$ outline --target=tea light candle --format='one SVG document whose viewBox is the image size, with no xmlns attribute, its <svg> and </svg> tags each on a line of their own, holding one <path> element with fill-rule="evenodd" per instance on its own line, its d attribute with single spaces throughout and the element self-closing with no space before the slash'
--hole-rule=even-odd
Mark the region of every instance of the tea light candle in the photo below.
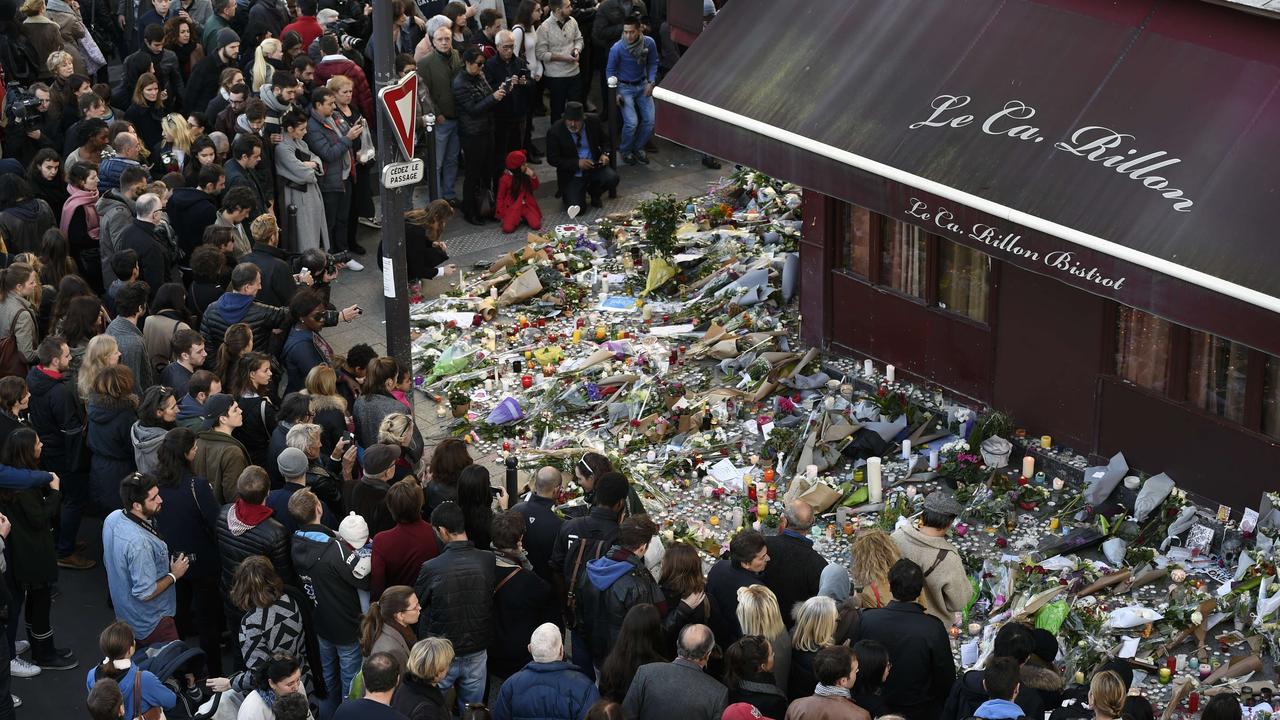
<svg viewBox="0 0 1280 720">
<path fill-rule="evenodd" d="M 1022 476 L 1025 477 L 1030 478 L 1034 476 L 1035 459 L 1034 456 L 1028 454 L 1024 456 L 1022 463 Z"/>
<path fill-rule="evenodd" d="M 807 465 L 805 470 L 807 479 L 812 480 L 816 480 L 818 473 L 818 469 L 817 465 L 813 464 Z"/>
<path fill-rule="evenodd" d="M 873 456 L 867 459 L 868 499 L 870 503 L 878 503 L 883 501 L 882 478 L 882 461 L 880 457 Z"/>
<path fill-rule="evenodd" d="M 886 366 L 886 378 L 887 382 L 891 384 L 895 382 L 895 366 L 890 364 Z"/>
<path fill-rule="evenodd" d="M 868 359 L 865 359 L 863 365 L 863 373 L 867 378 L 871 377 L 874 373 L 874 366 L 872 360 Z"/>
<path fill-rule="evenodd" d="M 1052 481 L 1052 486 L 1055 491 L 1060 491 L 1064 489 L 1065 485 L 1065 481 L 1060 477 L 1055 477 Z"/>
<path fill-rule="evenodd" d="M 938 449 L 931 449 L 929 456 L 929 470 L 937 470 L 940 464 L 940 454 Z"/>
<path fill-rule="evenodd" d="M 1052 446 L 1052 440 L 1051 436 L 1047 435 L 1042 435 L 1040 439 L 1040 447 L 1043 449 L 1050 449 Z"/>
<path fill-rule="evenodd" d="M 917 493 L 917 488 L 913 485 L 907 485 L 905 489 L 906 494 L 908 498 L 914 498 Z"/>
<path fill-rule="evenodd" d="M 438 404 L 436 407 L 436 414 L 437 418 L 442 418 L 446 417 L 446 410 L 443 404 Z"/>
</svg>

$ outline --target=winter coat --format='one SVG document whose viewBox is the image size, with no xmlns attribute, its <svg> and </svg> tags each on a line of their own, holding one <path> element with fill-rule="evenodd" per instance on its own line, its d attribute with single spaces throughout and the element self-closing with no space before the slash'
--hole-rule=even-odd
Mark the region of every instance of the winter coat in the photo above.
<svg viewBox="0 0 1280 720">
<path fill-rule="evenodd" d="M 134 202 L 123 195 L 117 187 L 104 190 L 95 205 L 99 220 L 99 252 L 102 268 L 103 286 L 107 287 L 114 281 L 118 279 L 110 267 L 112 257 L 121 246 L 120 241 L 125 229 L 132 224 L 134 217 Z M 105 160 L 99 167 L 104 170 L 108 164 Z M 115 179 L 118 184 L 118 171 Z"/>
<path fill-rule="evenodd" d="M 58 473 L 66 473 L 79 468 L 79 461 L 85 440 L 85 421 L 73 386 L 65 375 L 55 376 L 37 366 L 33 366 L 27 373 L 26 382 L 31 396 L 28 409 L 28 419 L 44 446 L 41 462 L 43 468 Z"/>
<path fill-rule="evenodd" d="M 360 515 L 368 525 L 370 537 L 395 527 L 396 523 L 385 503 L 389 485 L 383 481 L 366 475 L 346 486 L 344 496 L 346 510 Z"/>
<path fill-rule="evenodd" d="M 283 7 L 283 3 L 276 0 L 256 0 L 249 10 L 247 23 L 242 34 L 241 55 L 242 60 L 246 57 L 252 58 L 254 49 L 268 33 L 277 38 L 281 36 L 281 32 L 290 20 L 287 9 Z"/>
<path fill-rule="evenodd" d="M 321 436 L 322 454 L 326 456 L 331 454 L 338 440 L 347 430 L 346 414 L 348 406 L 345 399 L 340 395 L 325 396 L 321 395 L 311 395 L 312 400 L 311 407 L 314 417 L 313 422 L 321 426 L 322 430 Z"/>
<path fill-rule="evenodd" d="M 411 643 L 398 628 L 394 627 L 389 623 L 383 622 L 380 633 L 371 648 L 369 655 L 380 652 L 385 652 L 393 656 L 397 661 L 399 667 L 403 668 L 407 666 Z"/>
<path fill-rule="evenodd" d="M 298 659 L 302 667 L 302 679 L 309 693 L 317 688 L 311 669 L 320 667 L 310 659 L 318 655 L 318 649 L 313 650 L 314 634 L 308 630 L 310 615 L 309 610 L 301 605 L 303 592 L 287 587 L 284 593 L 268 608 L 252 608 L 241 616 L 238 633 L 239 651 L 247 668 L 256 668 L 268 661 L 275 652 L 287 653 Z M 243 671 L 231 677 L 232 688 L 243 693 L 252 690 L 255 679 L 253 672 Z"/>
<path fill-rule="evenodd" d="M 441 636 L 451 640 L 456 656 L 462 656 L 481 651 L 488 647 L 492 631 L 491 614 L 495 582 L 495 567 L 492 553 L 476 549 L 470 541 L 456 541 L 447 544 L 441 554 L 423 565 L 413 586 L 423 608 L 418 631 L 418 637 Z"/>
<path fill-rule="evenodd" d="M 793 531 L 788 530 L 776 535 L 768 536 L 765 541 L 770 561 L 760 576 L 761 581 L 775 594 L 785 625 L 789 630 L 794 624 L 792 610 L 795 605 L 817 595 L 822 571 L 828 562 L 813 549 L 813 541 Z"/>
<path fill-rule="evenodd" d="M 260 555 L 268 558 L 285 584 L 294 584 L 294 572 L 289 551 L 289 536 L 283 525 L 273 517 L 267 517 L 254 526 L 240 520 L 235 511 L 237 506 L 230 502 L 221 508 L 216 528 L 216 534 L 221 563 L 221 587 L 224 594 L 231 588 L 235 571 L 241 562 L 251 556 Z"/>
<path fill-rule="evenodd" d="M 272 149 L 275 173 L 284 181 L 283 207 L 298 206 L 297 222 L 289 234 L 295 244 L 283 243 L 292 250 L 300 253 L 308 249 L 330 247 L 326 219 L 324 201 L 320 184 L 321 178 L 325 173 L 332 172 L 339 177 L 341 187 L 341 168 L 333 170 L 327 166 L 305 141 L 286 136 Z M 303 158 L 321 163 L 319 167 L 314 169 L 302 165 Z"/>
<path fill-rule="evenodd" d="M 353 82 L 353 91 L 352 102 L 359 110 L 362 116 L 368 118 L 374 118 L 373 96 L 366 76 L 362 68 L 342 55 L 329 55 L 322 58 L 315 68 L 315 81 L 317 87 L 323 86 L 331 78 L 337 76 L 345 76 Z"/>
<path fill-rule="evenodd" d="M 509 677 L 532 660 L 527 640 L 541 623 L 554 621 L 551 586 L 547 581 L 517 565 L 503 555 L 495 554 L 497 563 L 495 567 L 495 587 L 502 586 L 494 592 L 493 623 L 494 629 L 488 651 L 489 673 L 501 677 Z"/>
<path fill-rule="evenodd" d="M 967 606 L 972 592 L 972 586 L 957 550 L 945 538 L 928 536 L 914 525 L 893 531 L 892 537 L 904 557 L 918 564 L 925 573 L 925 606 L 930 614 L 941 620 L 944 626 L 950 626 L 956 613 L 962 613 Z"/>
<path fill-rule="evenodd" d="M 175 189 L 168 202 L 166 209 L 171 222 L 176 230 L 179 247 L 187 258 L 202 242 L 204 230 L 216 221 L 217 207 L 212 196 L 200 188 L 181 187 Z"/>
<path fill-rule="evenodd" d="M 313 110 L 310 114 L 305 142 L 307 147 L 318 157 L 322 164 L 323 172 L 318 178 L 319 189 L 323 192 L 344 192 L 344 182 L 350 179 L 354 162 L 352 146 L 354 142 L 345 135 L 346 127 L 337 114 L 331 114 L 329 118 L 322 118 Z"/>
<path fill-rule="evenodd" d="M 159 287 L 171 279 L 171 261 L 165 249 L 156 238 L 156 225 L 136 219 L 132 225 L 125 229 L 120 238 L 118 250 L 133 249 L 138 255 L 139 279 L 148 283 L 153 298 Z"/>
<path fill-rule="evenodd" d="M 681 658 L 669 663 L 651 663 L 643 665 L 638 669 L 623 702 L 624 715 L 630 720 L 719 720 L 726 705 L 727 689 L 695 663 Z"/>
<path fill-rule="evenodd" d="M 404 404 L 389 395 L 376 393 L 363 395 L 356 399 L 353 409 L 353 416 L 355 424 L 355 440 L 360 447 L 368 447 L 376 443 L 378 438 L 378 427 L 385 417 L 393 413 L 411 414 Z M 423 442 L 420 432 L 415 423 L 410 452 L 420 456 Z"/>
<path fill-rule="evenodd" d="M 606 54 L 608 49 L 621 38 L 625 21 L 628 15 L 620 0 L 605 0 L 598 6 L 596 15 L 593 21 L 591 30 L 593 45 Z M 631 0 L 631 15 L 638 15 L 648 21 L 648 10 L 644 0 Z"/>
<path fill-rule="evenodd" d="M 460 55 L 457 50 L 453 50 L 446 56 L 433 49 L 428 55 L 417 62 L 417 72 L 440 121 L 456 119 L 458 112 L 456 107 L 452 82 L 455 76 L 464 71 Z"/>
<path fill-rule="evenodd" d="M 231 325 L 242 322 L 251 326 L 255 348 L 269 348 L 272 330 L 286 327 L 290 319 L 290 313 L 287 307 L 278 307 L 256 302 L 252 296 L 234 292 L 227 292 L 206 308 L 202 316 L 200 330 L 205 339 L 206 349 L 209 357 L 216 357 L 226 331 Z"/>
<path fill-rule="evenodd" d="M 977 715 L 977 708 L 990 699 L 984 684 L 984 670 L 972 670 L 962 674 L 953 684 L 938 720 L 962 720 Z M 1015 703 L 1022 709 L 1020 713 L 1028 718 L 1044 718 L 1046 709 L 1039 692 L 1024 689 L 1019 691 Z"/>
<path fill-rule="evenodd" d="M 478 135 L 493 134 L 493 111 L 497 100 L 494 96 L 494 91 L 482 72 L 473 76 L 464 69 L 456 74 L 452 82 L 453 93 L 458 112 L 459 130 L 463 135 Z"/>
<path fill-rule="evenodd" d="M 193 469 L 195 473 L 207 479 L 216 498 L 221 505 L 236 499 L 236 484 L 241 473 L 250 464 L 248 453 L 244 446 L 232 436 L 213 429 L 199 431 L 197 453 L 193 462 Z"/>
<path fill-rule="evenodd" d="M 788 702 L 786 694 L 774 684 L 774 677 L 769 673 L 758 673 L 747 679 L 741 680 L 736 688 L 732 688 L 728 690 L 727 704 L 731 705 L 740 702 L 747 702 L 759 710 L 763 716 L 780 720 L 785 716 Z"/>
<path fill-rule="evenodd" d="M 206 44 L 206 55 L 195 64 L 187 80 L 184 95 L 184 107 L 195 109 L 205 108 L 218 93 L 220 75 L 223 69 L 231 67 L 235 62 L 225 62 L 219 53 L 221 45 L 210 46 Z"/>
<path fill-rule="evenodd" d="M 36 487 L 14 493 L 0 504 L 0 509 L 11 521 L 11 530 L 7 540 L 13 549 L 9 560 L 13 578 L 21 588 L 39 587 L 56 582 L 58 573 L 54 542 L 53 523 L 58 514 L 61 501 L 61 492 L 47 487 Z"/>
<path fill-rule="evenodd" d="M 254 170 L 244 169 L 237 160 L 231 159 L 225 164 L 226 189 L 236 186 L 247 187 L 254 192 L 256 202 L 254 210 L 254 216 L 266 212 L 266 208 L 272 201 L 272 194 L 265 190 Z M 266 160 L 260 160 L 260 164 Z"/>
<path fill-rule="evenodd" d="M 153 475 L 158 465 L 158 451 L 163 441 L 168 429 L 161 426 L 145 426 L 136 421 L 131 428 L 130 433 L 135 465 L 138 471 Z"/>
<path fill-rule="evenodd" d="M 179 330 L 192 329 L 187 323 L 176 318 L 177 313 L 172 310 L 164 310 L 159 313 L 146 316 L 143 325 L 143 343 L 147 360 L 159 375 L 169 366 L 172 355 L 172 341 Z M 186 380 L 189 381 L 190 373 L 186 373 Z"/>
<path fill-rule="evenodd" d="M 41 239 L 47 230 L 56 226 L 52 210 L 46 201 L 36 198 L 30 198 L 0 213 L 0 228 L 3 232 L 7 249 L 10 255 L 28 252 L 38 255 L 41 250 Z"/>
<path fill-rule="evenodd" d="M 787 687 L 787 692 L 790 697 L 795 698 L 805 697 L 812 694 L 817 683 L 813 665 L 818 651 L 811 651 L 797 650 L 793 648 L 790 659 L 789 677 Z"/>
<path fill-rule="evenodd" d="M 726 648 L 741 637 L 742 633 L 736 614 L 738 589 L 762 582 L 759 575 L 745 569 L 728 557 L 716 562 L 708 572 L 705 592 L 712 605 L 712 629 L 719 644 Z"/>
<path fill-rule="evenodd" d="M 560 528 L 550 561 L 554 571 L 560 572 L 572 585 L 576 585 L 575 564 L 579 565 L 577 575 L 582 576 L 589 562 L 604 555 L 617 539 L 620 519 L 612 509 L 596 506 L 591 508 L 588 515 L 568 520 Z M 579 546 L 583 548 L 579 563 Z"/>
<path fill-rule="evenodd" d="M 255 394 L 234 398 L 243 413 L 243 421 L 241 426 L 233 430 L 232 436 L 241 442 L 248 454 L 252 464 L 264 467 L 275 460 L 268 456 L 271 430 L 277 426 L 276 410 L 269 398 Z"/>
<path fill-rule="evenodd" d="M 788 708 L 784 720 L 871 720 L 870 714 L 864 709 L 859 707 L 848 698 L 811 695 L 794 701 Z"/>
<path fill-rule="evenodd" d="M 396 688 L 392 700 L 391 707 L 402 714 L 409 720 L 451 720 L 451 714 L 442 691 L 428 681 L 417 677 L 409 673 L 404 673 L 399 684 Z"/>
<path fill-rule="evenodd" d="M 37 57 L 41 59 L 38 69 L 39 77 L 43 79 L 48 78 L 50 74 L 44 61 L 51 53 L 65 49 L 59 26 L 44 14 L 25 18 L 18 27 L 21 34 L 25 36 L 35 51 Z"/>
<path fill-rule="evenodd" d="M 159 490 L 163 503 L 163 511 L 155 517 L 157 530 L 168 546 L 171 553 L 186 553 L 192 561 L 186 577 L 195 578 L 214 578 L 221 570 L 216 531 L 220 510 L 211 488 L 206 480 L 184 469 L 176 485 L 172 487 L 160 486 Z"/>
<path fill-rule="evenodd" d="M 645 603 L 657 606 L 661 615 L 665 605 L 665 598 L 652 575 L 645 566 L 643 557 L 615 546 L 608 555 L 588 563 L 585 572 L 580 574 L 577 583 L 579 629 L 587 632 L 593 658 L 605 658 L 616 641 L 627 613 L 634 605 Z M 681 604 L 664 614 L 664 631 L 667 624 L 680 622 L 681 616 L 694 612 L 688 606 Z"/>
<path fill-rule="evenodd" d="M 277 247 L 255 242 L 250 253 L 240 258 L 240 262 L 254 264 L 261 272 L 262 286 L 256 297 L 257 301 L 271 306 L 287 307 L 299 287 L 293 276 L 293 272 L 287 260 L 288 254 Z"/>
<path fill-rule="evenodd" d="M 1061 703 L 1064 690 L 1064 678 L 1057 670 L 1045 663 L 1033 654 L 1022 667 L 1020 673 L 1020 694 L 1034 691 L 1040 696 L 1041 704 L 1045 711 L 1050 711 L 1058 707 Z"/>
<path fill-rule="evenodd" d="M 317 366 L 329 364 L 329 359 L 323 355 L 316 342 L 317 335 L 309 330 L 295 326 L 288 334 L 281 354 L 286 376 L 286 394 L 303 390 L 308 373 Z"/>
<path fill-rule="evenodd" d="M 512 190 L 515 180 L 513 173 L 522 172 L 519 170 L 504 170 L 499 177 L 497 191 L 495 197 L 496 202 L 495 213 L 498 218 L 505 221 L 513 214 L 516 221 L 523 217 L 526 208 L 531 206 L 534 210 L 541 212 L 534 194 L 540 184 L 536 176 L 529 178 L 530 182 L 528 186 L 521 189 L 513 199 Z"/>
<path fill-rule="evenodd" d="M 893 600 L 883 608 L 865 610 L 862 615 L 858 639 L 878 640 L 888 648 L 890 661 L 894 669 L 885 683 L 884 692 L 885 702 L 891 712 L 900 713 L 913 720 L 935 720 L 943 706 L 956 676 L 949 636 L 943 624 L 924 610 L 918 603 Z"/>
<path fill-rule="evenodd" d="M 549 662 L 530 662 L 523 669 L 511 676 L 501 685 L 492 712 L 494 720 L 581 720 L 600 697 L 595 685 L 572 664 L 564 661 Z"/>
<path fill-rule="evenodd" d="M 203 428 L 205 407 L 188 393 L 180 397 L 178 413 L 176 420 L 178 426 L 192 429 L 198 432 Z"/>
<path fill-rule="evenodd" d="M 534 571 L 544 579 L 550 581 L 552 577 L 551 555 L 560 529 L 565 522 L 554 511 L 554 498 L 545 498 L 531 494 L 527 500 L 514 506 L 514 510 L 520 512 L 525 521 L 526 530 L 522 542 Z"/>
<path fill-rule="evenodd" d="M 360 557 L 356 553 L 347 551 L 344 544 L 333 531 L 320 525 L 309 524 L 301 527 L 292 537 L 291 554 L 303 588 L 315 603 L 315 632 L 321 638 L 333 644 L 348 645 L 358 642 L 361 606 L 358 590 L 368 589 L 368 576 L 356 578 L 354 569 Z"/>
<path fill-rule="evenodd" d="M 36 351 L 38 336 L 38 324 L 35 309 L 29 301 L 11 290 L 0 304 L 0 339 L 9 337 L 11 328 L 16 339 L 16 349 L 25 359 L 33 368 L 37 360 Z"/>
<path fill-rule="evenodd" d="M 92 498 L 99 507 L 107 511 L 123 507 L 119 492 L 120 482 L 136 470 L 133 449 L 131 443 L 131 430 L 137 419 L 136 398 L 121 399 L 90 393 L 87 404 L 88 426 L 88 445 L 91 451 L 91 473 L 90 482 Z"/>
</svg>

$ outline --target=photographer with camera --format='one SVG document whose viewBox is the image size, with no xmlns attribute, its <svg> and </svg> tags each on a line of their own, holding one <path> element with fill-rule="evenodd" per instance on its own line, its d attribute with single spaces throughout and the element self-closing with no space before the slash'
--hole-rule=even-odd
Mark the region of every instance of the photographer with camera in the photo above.
<svg viewBox="0 0 1280 720">
<path fill-rule="evenodd" d="M 530 104 L 530 71 L 526 61 L 515 53 L 516 40 L 511 32 L 502 29 L 496 36 L 497 55 L 485 61 L 484 74 L 493 87 L 507 86 L 509 90 L 505 98 L 494 106 L 494 121 L 495 179 L 500 176 L 504 168 L 502 162 L 510 152 L 522 149 L 524 145 L 525 126 Z"/>
<path fill-rule="evenodd" d="M 48 113 L 50 106 L 50 89 L 43 83 L 34 83 L 26 90 L 16 83 L 10 83 L 7 87 L 4 103 L 8 124 L 3 145 L 4 157 L 17 159 L 23 167 L 28 166 L 39 150 L 46 148 L 56 148 L 54 140 L 46 130 L 49 124 Z"/>
</svg>

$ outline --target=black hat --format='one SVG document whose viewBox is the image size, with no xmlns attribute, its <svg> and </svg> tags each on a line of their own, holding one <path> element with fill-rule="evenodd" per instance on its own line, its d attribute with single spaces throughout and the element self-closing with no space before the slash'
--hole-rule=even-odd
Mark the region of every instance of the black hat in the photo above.
<svg viewBox="0 0 1280 720">
<path fill-rule="evenodd" d="M 363 455 L 363 466 L 366 475 L 381 475 L 394 465 L 401 455 L 400 446 L 380 443 L 368 448 Z"/>
<path fill-rule="evenodd" d="M 204 403 L 204 428 L 209 429 L 216 426 L 220 417 L 227 415 L 231 407 L 235 402 L 231 395 L 223 393 L 220 393 L 209 396 Z"/>
<path fill-rule="evenodd" d="M 571 101 L 565 104 L 563 112 L 563 118 L 567 121 L 583 121 L 585 118 L 584 106 L 579 102 Z"/>
</svg>

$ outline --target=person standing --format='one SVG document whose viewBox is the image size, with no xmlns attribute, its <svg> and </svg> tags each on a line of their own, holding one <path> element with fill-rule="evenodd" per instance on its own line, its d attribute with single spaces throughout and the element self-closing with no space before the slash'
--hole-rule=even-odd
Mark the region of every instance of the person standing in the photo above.
<svg viewBox="0 0 1280 720">
<path fill-rule="evenodd" d="M 836 645 L 819 651 L 814 660 L 814 672 L 817 682 L 812 695 L 792 701 L 785 715 L 785 720 L 808 720 L 812 718 L 823 718 L 827 720 L 871 720 L 870 714 L 851 700 L 850 691 L 854 685 L 858 674 L 858 660 L 852 649 L 844 645 Z"/>
<path fill-rule="evenodd" d="M 493 707 L 493 720 L 510 720 L 534 717 L 550 720 L 579 720 L 601 698 L 596 687 L 571 664 L 563 660 L 563 647 L 560 630 L 553 623 L 544 623 L 536 628 L 531 635 L 527 650 L 533 660 L 502 683 Z"/>
<path fill-rule="evenodd" d="M 786 506 L 779 524 L 779 534 L 766 537 L 766 545 L 771 562 L 760 574 L 761 581 L 775 594 L 784 622 L 789 630 L 794 625 L 793 610 L 796 605 L 818 594 L 822 573 L 827 564 L 826 560 L 813 549 L 813 542 L 808 533 L 813 524 L 814 516 L 812 507 L 804 501 L 796 500 Z"/>
<path fill-rule="evenodd" d="M 892 538 L 904 557 L 913 561 L 923 569 L 926 612 L 936 617 L 948 628 L 953 622 L 955 615 L 963 612 L 968 605 L 973 589 L 958 551 L 945 537 L 952 524 L 963 508 L 950 493 L 939 490 L 931 493 L 926 497 L 919 527 L 909 525 L 893 531 Z"/>
<path fill-rule="evenodd" d="M 283 137 L 273 151 L 276 172 L 285 186 L 284 207 L 297 205 L 297 225 L 290 230 L 297 246 L 288 248 L 295 253 L 309 249 L 331 247 L 325 206 L 326 202 L 319 185 L 320 178 L 330 171 L 341 177 L 342 165 L 327 169 L 304 139 L 308 133 L 308 115 L 298 110 L 289 110 L 280 120 Z"/>
<path fill-rule="evenodd" d="M 719 720 L 726 705 L 728 691 L 723 685 L 705 672 L 706 664 L 715 645 L 715 637 L 710 628 L 700 624 L 688 625 L 681 633 L 677 645 L 677 657 L 672 663 L 650 663 L 639 667 L 623 702 L 623 708 L 626 716 L 635 720 L 668 720 L 675 717 L 684 720 Z"/>
<path fill-rule="evenodd" d="M 117 315 L 107 326 L 105 333 L 116 340 L 118 349 L 121 355 L 119 363 L 129 368 L 135 381 L 135 387 L 145 388 L 155 384 L 155 370 L 146 352 L 144 336 L 139 326 L 147 310 L 150 289 L 147 283 L 140 281 L 134 281 L 127 284 L 116 292 L 115 302 Z"/>
<path fill-rule="evenodd" d="M 400 680 L 401 669 L 397 660 L 388 653 L 378 652 L 370 656 L 362 665 L 356 665 L 364 678 L 365 696 L 359 699 L 346 702 L 341 705 L 333 716 L 333 720 L 405 720 L 405 715 L 391 708 L 392 699 Z"/>
<path fill-rule="evenodd" d="M 500 678 L 507 678 L 531 661 L 530 652 L 522 639 L 530 635 L 543 623 L 553 618 L 552 596 L 549 583 L 532 572 L 521 541 L 525 531 L 525 519 L 515 510 L 508 510 L 493 519 L 490 532 L 496 562 L 493 618 L 494 630 L 489 647 L 488 665 L 490 674 Z"/>
<path fill-rule="evenodd" d="M 456 183 L 459 147 L 458 118 L 453 88 L 453 79 L 462 69 L 462 60 L 457 51 L 453 49 L 453 32 L 450 26 L 436 28 L 431 39 L 432 51 L 417 62 L 417 71 L 426 89 L 426 95 L 435 111 L 436 119 L 435 133 L 437 146 L 437 162 L 439 166 L 439 196 L 454 206 L 458 205 L 455 187 Z"/>
<path fill-rule="evenodd" d="M 464 175 L 463 216 L 472 225 L 484 225 L 481 213 L 482 198 L 488 197 L 493 185 L 494 163 L 493 107 L 507 97 L 508 84 L 495 89 L 491 87 L 483 72 L 485 56 L 477 47 L 467 48 L 463 56 L 464 70 L 453 78 L 452 87 L 458 114 L 458 128 L 465 161 Z"/>
<path fill-rule="evenodd" d="M 30 300 L 40 286 L 40 277 L 30 264 L 18 262 L 0 270 L 0 338 L 14 337 L 15 351 L 26 363 L 35 363 L 39 332 L 39 324 L 36 317 L 36 310 Z"/>
<path fill-rule="evenodd" d="M 577 96 L 579 91 L 580 55 L 584 45 L 584 40 L 576 19 L 572 16 L 573 10 L 573 0 L 550 0 L 551 16 L 538 27 L 535 48 L 535 57 L 543 64 L 543 80 L 550 93 L 550 122 L 554 125 L 564 113 L 567 102 Z"/>
<path fill-rule="evenodd" d="M 484 73 L 490 85 L 496 88 L 511 79 L 507 96 L 494 106 L 494 154 L 498 162 L 495 169 L 500 172 L 503 166 L 501 161 L 511 152 L 524 149 L 525 125 L 528 114 L 531 91 L 529 66 L 516 52 L 516 41 L 511 31 L 503 30 L 496 34 L 496 55 L 484 62 Z"/>
<path fill-rule="evenodd" d="M 559 531 L 564 522 L 555 512 L 554 507 L 563 482 L 561 472 L 553 466 L 544 466 L 537 471 L 528 499 L 511 508 L 521 514 L 525 521 L 523 544 L 534 573 L 548 581 L 552 579 L 551 557 Z"/>
<path fill-rule="evenodd" d="M 329 241 L 327 248 L 331 253 L 347 252 L 348 223 L 355 170 L 354 142 L 359 139 L 367 126 L 362 120 L 350 126 L 336 113 L 337 101 L 332 90 L 322 87 L 312 92 L 312 101 L 305 142 L 322 162 L 324 171 L 319 183 L 326 215 L 326 225 Z"/>
<path fill-rule="evenodd" d="M 161 511 L 163 503 L 155 478 L 134 472 L 120 483 L 120 496 L 125 508 L 112 511 L 104 521 L 102 541 L 110 594 L 116 615 L 132 629 L 140 647 L 179 639 L 174 617 L 176 607 L 176 585 L 191 566 L 188 557 L 181 552 L 172 558 L 155 525 L 155 519 Z"/>
<path fill-rule="evenodd" d="M 422 564 L 439 555 L 439 543 L 431 525 L 421 518 L 421 510 L 424 504 L 424 495 L 420 485 L 412 480 L 393 483 L 387 492 L 385 503 L 397 525 L 390 529 L 374 534 L 371 560 L 370 595 L 376 601 L 386 588 L 395 585 L 413 585 Z"/>
<path fill-rule="evenodd" d="M 600 78 L 602 97 L 608 97 L 604 94 L 608 77 L 615 75 L 612 71 L 612 50 L 618 41 L 625 36 L 625 22 L 635 19 L 642 34 L 646 27 L 653 27 L 650 22 L 648 9 L 644 0 L 603 0 L 599 5 L 591 28 L 593 56 L 605 60 L 593 62 L 594 67 L 604 73 Z M 657 62 L 656 45 L 651 56 Z"/>
<path fill-rule="evenodd" d="M 236 484 L 240 475 L 249 464 L 249 457 L 246 448 L 232 436 L 233 431 L 243 424 L 243 412 L 231 396 L 220 392 L 208 395 L 204 402 L 204 408 L 202 430 L 198 435 L 197 451 L 193 463 L 194 472 L 208 481 L 219 504 L 226 504 L 235 498 Z"/>
<path fill-rule="evenodd" d="M 632 16 L 625 20 L 620 38 L 609 49 L 606 77 L 616 77 L 618 81 L 616 101 L 621 110 L 623 122 L 619 148 L 623 161 L 629 165 L 649 163 L 644 147 L 653 133 L 655 111 L 652 93 L 655 86 L 658 63 L 658 53 L 655 40 L 643 34 L 640 17 Z M 601 26 L 598 18 L 596 28 L 598 33 Z"/>
<path fill-rule="evenodd" d="M 87 440 L 91 455 L 91 470 L 90 489 L 95 504 L 105 512 L 121 507 L 119 490 L 121 479 L 137 470 L 130 431 L 138 418 L 138 400 L 135 390 L 134 378 L 128 367 L 117 364 L 108 366 L 99 371 L 93 380 L 87 402 L 88 433 Z"/>
<path fill-rule="evenodd" d="M 743 635 L 737 617 L 738 589 L 761 583 L 760 575 L 771 561 L 763 534 L 749 529 L 740 532 L 730 540 L 728 556 L 717 561 L 710 570 L 707 577 L 706 594 L 711 602 L 712 612 L 711 619 L 722 642 L 731 643 Z"/>
</svg>

